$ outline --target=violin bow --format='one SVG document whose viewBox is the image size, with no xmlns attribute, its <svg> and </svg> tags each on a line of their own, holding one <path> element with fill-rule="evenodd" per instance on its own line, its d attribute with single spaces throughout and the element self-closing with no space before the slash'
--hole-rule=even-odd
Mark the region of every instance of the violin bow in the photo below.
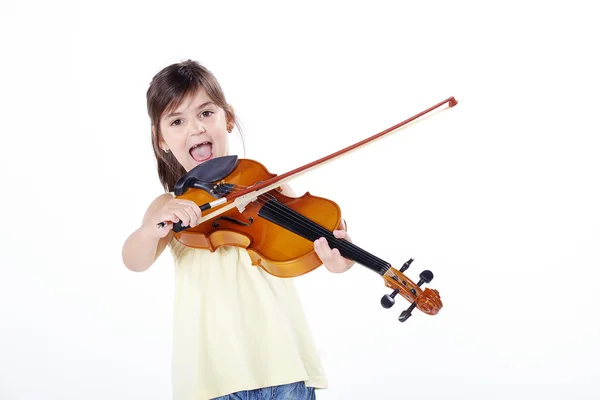
<svg viewBox="0 0 600 400">
<path fill-rule="evenodd" d="M 399 123 L 376 134 L 331 154 L 285 173 L 243 189 L 237 190 L 218 199 L 200 206 L 201 211 L 203 211 L 199 224 L 235 207 L 241 212 L 245 209 L 245 206 L 255 200 L 261 195 L 278 187 L 284 182 L 322 164 L 370 142 L 400 128 L 430 112 L 448 103 L 448 109 L 453 107 L 459 102 L 452 96 L 426 109 Z M 204 214 L 205 211 L 232 201 L 234 201 L 210 213 Z"/>
</svg>

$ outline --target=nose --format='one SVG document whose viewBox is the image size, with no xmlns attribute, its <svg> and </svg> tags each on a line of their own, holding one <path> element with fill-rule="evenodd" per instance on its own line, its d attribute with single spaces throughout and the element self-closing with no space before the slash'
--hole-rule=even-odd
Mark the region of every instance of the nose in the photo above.
<svg viewBox="0 0 600 400">
<path fill-rule="evenodd" d="M 199 119 L 194 119 L 192 123 L 189 125 L 190 131 L 189 133 L 193 135 L 198 135 L 206 132 L 206 129 L 203 122 Z"/>
</svg>

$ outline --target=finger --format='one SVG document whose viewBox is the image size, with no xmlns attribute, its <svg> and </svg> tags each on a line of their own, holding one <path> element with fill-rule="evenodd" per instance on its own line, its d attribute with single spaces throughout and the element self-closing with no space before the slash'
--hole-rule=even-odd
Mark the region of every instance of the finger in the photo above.
<svg viewBox="0 0 600 400">
<path fill-rule="evenodd" d="M 315 251 L 319 257 L 325 268 L 332 272 L 336 272 L 337 273 L 346 270 L 347 261 L 343 258 L 337 248 L 331 249 L 325 244 L 319 243 L 315 243 Z"/>
<path fill-rule="evenodd" d="M 202 211 L 201 211 L 199 206 L 194 202 L 189 200 L 182 199 L 178 199 L 177 203 L 181 205 L 186 211 L 190 217 L 190 226 L 196 226 L 202 215 Z"/>
<path fill-rule="evenodd" d="M 340 261 L 343 262 L 343 258 L 340 253 L 339 249 L 335 248 L 334 248 L 330 250 L 329 255 L 330 259 L 337 264 L 341 263 L 340 262 Z"/>
<path fill-rule="evenodd" d="M 333 233 L 336 238 L 341 238 L 351 241 L 350 237 L 347 232 L 348 231 L 342 230 L 334 230 Z"/>
<path fill-rule="evenodd" d="M 321 260 L 324 264 L 330 263 L 332 260 L 332 251 L 327 242 L 325 238 L 321 238 L 316 240 L 314 245 L 315 251 Z"/>
<path fill-rule="evenodd" d="M 190 226 L 191 217 L 190 216 L 186 211 L 186 210 L 181 208 L 177 208 L 172 211 L 177 215 L 177 216 L 180 220 L 182 226 Z"/>
<path fill-rule="evenodd" d="M 175 213 L 171 212 L 166 212 L 162 214 L 161 215 L 161 221 L 159 222 L 164 222 L 168 224 L 175 223 L 179 222 L 180 220 Z"/>
<path fill-rule="evenodd" d="M 330 256 L 333 263 L 337 266 L 343 266 L 347 263 L 347 259 L 342 256 L 339 250 L 340 249 L 335 248 L 331 250 L 331 254 Z"/>
<path fill-rule="evenodd" d="M 199 223 L 201 215 L 201 211 L 199 207 L 195 205 L 191 205 L 187 210 L 190 215 L 192 219 L 191 222 L 191 226 L 197 226 Z"/>
<path fill-rule="evenodd" d="M 187 205 L 188 206 L 182 206 L 181 211 L 186 213 L 188 215 L 189 219 L 188 226 L 192 227 L 193 226 L 197 225 L 198 219 L 198 218 L 196 214 L 191 206 Z"/>
<path fill-rule="evenodd" d="M 176 199 L 175 202 L 180 205 L 187 206 L 199 209 L 199 207 L 194 201 L 183 199 Z"/>
<path fill-rule="evenodd" d="M 324 253 L 323 244 L 323 238 L 320 238 L 314 241 L 314 249 L 317 254 L 321 260 L 322 262 L 323 260 Z"/>
<path fill-rule="evenodd" d="M 349 261 L 343 256 L 342 256 L 340 251 L 337 247 L 333 248 L 329 246 L 328 242 L 322 237 L 323 241 L 319 240 L 318 246 L 319 250 L 323 255 L 325 257 L 332 262 L 339 264 L 345 264 Z M 349 241 L 349 236 L 346 232 L 345 237 Z"/>
</svg>

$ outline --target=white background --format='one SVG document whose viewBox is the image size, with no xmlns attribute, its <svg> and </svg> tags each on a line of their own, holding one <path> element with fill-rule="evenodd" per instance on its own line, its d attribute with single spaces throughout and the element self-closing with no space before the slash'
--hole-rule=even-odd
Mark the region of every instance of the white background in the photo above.
<svg viewBox="0 0 600 400">
<path fill-rule="evenodd" d="M 319 393 L 318 399 L 591 399 L 600 396 L 598 328 L 600 215 L 598 186 L 599 158 L 597 16 L 585 2 L 338 2 L 120 2 L 88 4 L 54 2 L 3 2 L 0 10 L 1 64 L 1 204 L 3 228 L 0 232 L 0 399 L 170 399 L 171 318 L 173 291 L 172 259 L 166 252 L 148 272 L 134 274 L 121 264 L 122 241 L 137 227 L 148 204 L 161 193 L 151 149 L 144 94 L 153 75 L 168 64 L 192 58 L 214 71 L 242 122 L 248 157 L 263 162 L 272 172 L 283 173 L 381 131 L 453 95 L 460 103 L 411 125 L 290 182 L 297 192 L 329 197 L 341 206 L 354 242 L 398 267 L 412 256 L 416 260 L 406 274 L 416 280 L 423 269 L 431 269 L 436 277 L 428 286 L 439 290 L 445 307 L 434 317 L 416 311 L 405 324 L 396 320 L 408 303 L 400 300 L 391 311 L 378 304 L 386 290 L 380 277 L 358 265 L 342 276 L 320 269 L 296 280 L 329 378 L 330 388 Z M 234 135 L 233 150 L 242 148 Z"/>
</svg>

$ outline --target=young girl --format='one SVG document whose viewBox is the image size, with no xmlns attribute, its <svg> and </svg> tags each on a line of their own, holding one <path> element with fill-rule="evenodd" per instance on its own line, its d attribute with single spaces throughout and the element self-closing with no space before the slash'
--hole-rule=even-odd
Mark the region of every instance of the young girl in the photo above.
<svg viewBox="0 0 600 400">
<path fill-rule="evenodd" d="M 145 271 L 151 266 L 168 245 L 175 262 L 175 289 L 172 378 L 174 400 L 233 399 L 315 399 L 315 388 L 327 388 L 327 381 L 300 301 L 292 279 L 274 277 L 253 264 L 246 250 L 239 247 L 222 247 L 214 251 L 185 247 L 173 238 L 172 224 L 181 221 L 184 226 L 197 227 L 201 212 L 198 205 L 188 200 L 174 198 L 171 193 L 177 180 L 188 171 L 209 159 L 228 155 L 228 136 L 237 122 L 232 107 L 227 103 L 220 85 L 210 72 L 196 62 L 189 60 L 165 68 L 154 77 L 147 92 L 147 106 L 151 123 L 152 141 L 157 162 L 159 178 L 167 193 L 158 196 L 148 207 L 140 227 L 128 237 L 123 247 L 123 262 L 132 271 Z M 314 249 L 326 268 L 333 272 L 345 272 L 354 263 L 342 257 L 337 249 L 331 249 L 325 239 L 315 240 Z M 334 231 L 335 236 L 349 240 L 344 223 L 343 230 Z M 294 196 L 289 186 L 284 184 L 282 193 Z M 156 225 L 162 221 L 170 222 L 161 228 Z"/>
</svg>

